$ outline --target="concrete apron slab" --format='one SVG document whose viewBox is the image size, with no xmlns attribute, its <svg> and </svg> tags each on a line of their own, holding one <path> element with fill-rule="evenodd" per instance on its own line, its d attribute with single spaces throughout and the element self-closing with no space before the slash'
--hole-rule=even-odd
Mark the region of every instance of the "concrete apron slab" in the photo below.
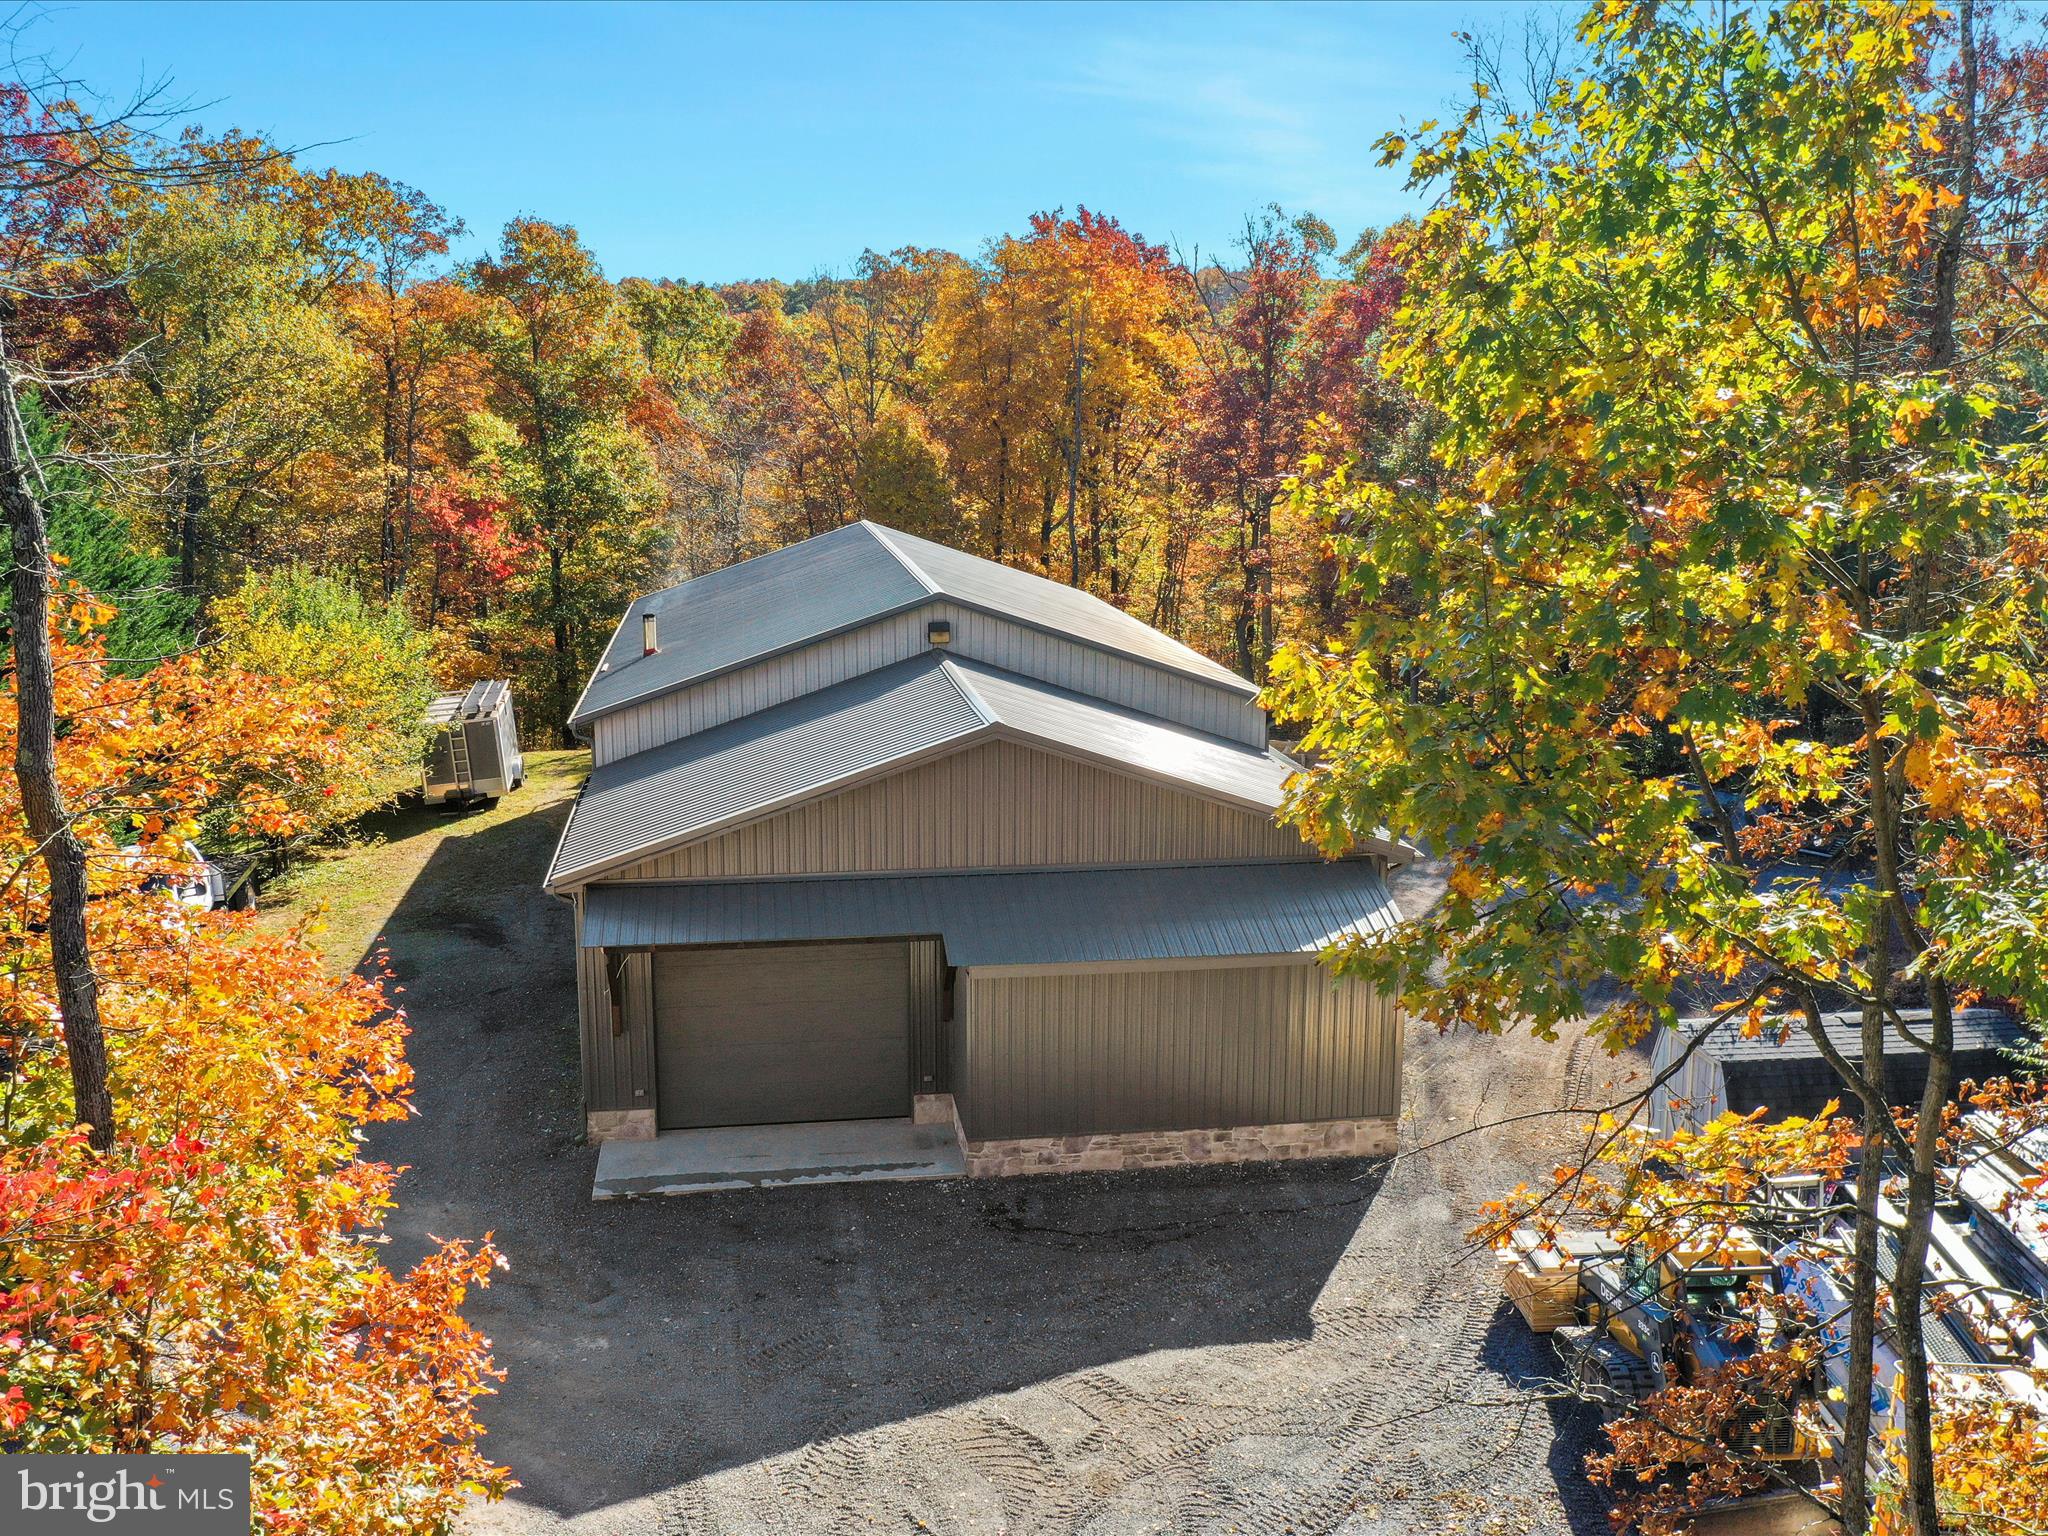
<svg viewBox="0 0 2048 1536">
<path fill-rule="evenodd" d="M 965 1177 L 966 1160 L 951 1124 L 919 1124 L 905 1118 L 692 1129 L 663 1132 L 651 1140 L 608 1140 L 600 1144 L 593 1198 L 602 1200 L 808 1184 Z"/>
</svg>

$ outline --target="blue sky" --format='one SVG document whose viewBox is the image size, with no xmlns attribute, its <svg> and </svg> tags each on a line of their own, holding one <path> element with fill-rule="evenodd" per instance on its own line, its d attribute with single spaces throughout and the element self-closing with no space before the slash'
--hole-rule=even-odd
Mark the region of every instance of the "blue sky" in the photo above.
<svg viewBox="0 0 2048 1536">
<path fill-rule="evenodd" d="M 25 40 L 110 97 L 164 75 L 208 127 L 259 129 L 307 150 L 308 163 L 380 172 L 417 186 L 469 223 L 472 251 L 519 212 L 575 224 L 610 273 L 718 281 L 843 271 L 864 249 L 927 244 L 968 252 L 1044 207 L 1089 204 L 1150 238 L 1213 253 L 1265 202 L 1318 212 L 1346 238 L 1409 207 L 1396 174 L 1376 168 L 1370 144 L 1385 129 L 1437 114 L 1464 82 L 1457 30 L 1520 32 L 1524 6 L 1475 0 L 1354 5 L 910 5 L 52 4 Z"/>
</svg>

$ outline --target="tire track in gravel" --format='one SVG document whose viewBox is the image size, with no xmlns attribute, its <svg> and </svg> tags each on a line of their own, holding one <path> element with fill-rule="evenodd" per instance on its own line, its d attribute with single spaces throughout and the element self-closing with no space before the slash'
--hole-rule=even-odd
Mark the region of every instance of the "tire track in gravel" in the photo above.
<svg viewBox="0 0 2048 1536">
<path fill-rule="evenodd" d="M 1397 1164 L 1335 1266 L 1324 1292 L 1341 1287 L 1346 1299 L 1315 1304 L 1311 1337 L 1213 1350 L 1233 1386 L 1229 1405 L 1188 1396 L 1186 1365 L 1150 1356 L 1037 1384 L 995 1400 L 872 1430 L 857 1438 L 951 1466 L 960 1483 L 980 1486 L 982 1496 L 968 1501 L 987 1522 L 932 1523 L 935 1529 L 1113 1533 L 1321 1532 L 1356 1526 L 1414 1531 L 1566 1531 L 1574 1513 L 1548 1471 L 1549 1416 L 1472 1406 L 1471 1397 L 1506 1395 L 1485 1362 L 1489 1342 L 1506 1324 L 1489 1260 L 1467 1249 L 1461 1232 L 1475 1198 L 1526 1174 L 1527 1145 L 1500 1146 L 1484 1130 L 1462 1141 L 1460 1156 L 1429 1153 Z M 771 1476 L 791 1530 L 827 1531 L 856 1525 L 855 1506 L 834 1496 L 833 1486 L 865 1464 L 871 1482 L 857 1512 L 873 1521 L 896 1506 L 873 1480 L 877 1458 L 862 1462 L 837 1441 L 829 1458 L 816 1446 L 793 1454 Z M 1422 1040 L 1416 1042 L 1418 1121 L 1462 1084 L 1498 1104 L 1508 1062 L 1490 1062 L 1475 1085 L 1454 1059 L 1473 1043 Z M 1062 1447 L 1020 1426 L 1004 1407 L 1041 1396 L 1056 1398 L 1090 1426 Z M 1502 1458 L 1503 1440 L 1514 1441 L 1520 1454 Z"/>
<path fill-rule="evenodd" d="M 1586 1431 L 1540 1407 L 1490 1406 L 1548 1367 L 1547 1352 L 1502 1304 L 1492 1261 L 1465 1241 L 1475 1205 L 1548 1168 L 1575 1140 L 1569 1114 L 1488 1128 L 1489 1117 L 1584 1103 L 1611 1066 L 1593 1045 L 1450 1035 L 1410 1026 L 1402 1156 L 1389 1166 L 1349 1164 L 1023 1180 L 1004 1185 L 908 1185 L 702 1197 L 634 1206 L 612 1218 L 605 1261 L 627 1276 L 669 1265 L 667 1334 L 640 1315 L 632 1284 L 606 1325 L 656 1340 L 612 1399 L 650 1422 L 639 1440 L 657 1488 L 621 1488 L 609 1503 L 484 1510 L 469 1528 L 518 1536 L 791 1536 L 876 1530 L 967 1536 L 1205 1536 L 1223 1532 L 1414 1536 L 1605 1536 L 1604 1509 L 1576 1472 Z M 546 1431 L 569 1441 L 581 1428 L 572 1420 Z M 517 1465 L 517 1443 L 494 1446 Z"/>
</svg>

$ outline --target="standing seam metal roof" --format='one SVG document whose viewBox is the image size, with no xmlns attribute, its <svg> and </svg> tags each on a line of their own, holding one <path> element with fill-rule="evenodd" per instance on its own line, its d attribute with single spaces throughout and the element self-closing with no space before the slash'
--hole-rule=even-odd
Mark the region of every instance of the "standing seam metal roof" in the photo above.
<svg viewBox="0 0 2048 1536">
<path fill-rule="evenodd" d="M 570 717 L 572 725 L 810 642 L 943 598 L 1206 682 L 1248 699 L 1258 693 L 1254 684 L 1089 593 L 863 520 L 639 598 L 627 609 Z M 657 651 L 643 655 L 641 619 L 650 612 L 657 616 Z"/>
<path fill-rule="evenodd" d="M 1745 1037 L 1734 1022 L 1723 1023 L 1703 1049 L 1722 1061 L 1788 1062 L 1803 1059 L 1822 1060 L 1821 1054 L 1800 1020 L 1792 1018 L 1789 1031 L 1781 1034 L 1779 1021 L 1772 1021 L 1759 1036 Z M 1952 1013 L 1953 1041 L 1956 1051 L 1992 1051 L 2012 1049 L 2026 1038 L 2025 1026 L 2011 1013 L 2000 1008 L 1959 1008 Z M 1851 1061 L 1860 1061 L 1862 1053 L 1860 1011 L 1823 1012 L 1820 1022 L 1830 1043 Z M 1921 1051 L 1900 1035 L 1896 1025 L 1887 1024 L 1885 1057 L 1918 1055 Z M 1914 1033 L 1924 1038 L 1931 1029 L 1931 1010 L 1920 1008 L 1899 1011 Z M 1681 1019 L 1678 1028 L 1691 1036 L 1714 1025 L 1712 1016 Z"/>
<path fill-rule="evenodd" d="M 944 940 L 947 963 L 958 966 L 1070 964 L 1313 954 L 1349 938 L 1391 931 L 1400 916 L 1384 879 L 1372 861 L 1292 862 L 605 885 L 592 886 L 586 895 L 582 943 L 593 948 L 875 939 L 936 934 Z"/>
<path fill-rule="evenodd" d="M 1278 749 L 1255 747 L 1206 733 L 963 657 L 948 657 L 945 664 L 996 728 L 1130 771 L 1173 782 L 1253 810 L 1272 811 L 1282 803 L 1286 781 L 1299 766 Z"/>
<path fill-rule="evenodd" d="M 894 529 L 868 524 L 874 535 L 898 553 L 939 594 L 967 606 L 990 610 L 1179 672 L 1187 673 L 1250 697 L 1259 690 L 1245 678 L 1089 592 Z"/>
<path fill-rule="evenodd" d="M 546 881 L 550 888 L 590 877 L 615 866 L 981 736 L 1003 734 L 1163 782 L 1248 810 L 1270 812 L 1282 802 L 1286 780 L 1298 765 L 1281 753 L 1212 736 L 963 658 L 931 652 L 594 769 L 572 812 Z"/>
<path fill-rule="evenodd" d="M 576 800 L 546 881 L 549 887 L 867 775 L 881 767 L 975 735 L 988 727 L 983 713 L 942 663 L 919 657 L 596 768 Z"/>
</svg>

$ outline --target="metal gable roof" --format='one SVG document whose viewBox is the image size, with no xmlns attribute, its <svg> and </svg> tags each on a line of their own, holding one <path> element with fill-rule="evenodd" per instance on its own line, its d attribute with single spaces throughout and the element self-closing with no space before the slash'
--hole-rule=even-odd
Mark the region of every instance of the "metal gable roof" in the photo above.
<svg viewBox="0 0 2048 1536">
<path fill-rule="evenodd" d="M 1214 736 L 961 657 L 947 661 L 964 687 L 974 695 L 994 726 L 1004 732 L 1048 744 L 1069 753 L 1197 791 L 1251 810 L 1272 811 L 1281 804 L 1286 780 L 1299 766 L 1277 750 L 1255 747 Z"/>
<path fill-rule="evenodd" d="M 1375 863 L 1355 860 L 1037 871 L 983 872 L 592 886 L 586 895 L 582 943 L 594 948 L 735 944 L 938 935 L 945 941 L 947 962 L 956 966 L 1074 964 L 1314 954 L 1349 937 L 1391 931 L 1400 914 Z"/>
<path fill-rule="evenodd" d="M 628 608 L 570 718 L 574 723 L 933 598 L 934 592 L 863 524 L 852 524 L 642 597 Z M 641 621 L 650 612 L 657 616 L 658 651 L 642 655 Z"/>
<path fill-rule="evenodd" d="M 1763 1106 L 1775 1116 L 1812 1116 L 1833 1099 L 1853 1117 L 1859 1108 L 1800 1020 L 1794 1019 L 1789 1033 L 1781 1040 L 1776 1020 L 1758 1037 L 1744 1038 L 1734 1018 L 1716 1025 L 1712 1017 L 1680 1019 L 1676 1029 L 1658 1037 L 1655 1050 L 1657 1069 L 1664 1070 L 1708 1028 L 1715 1032 L 1697 1048 L 1711 1069 L 1714 1103 L 1706 1104 L 1700 1090 L 1693 1089 L 1695 1110 L 1705 1116 L 1724 1109 L 1744 1114 Z M 2000 1008 L 1956 1009 L 1953 1019 L 1957 1076 L 1983 1078 L 2013 1071 L 2017 1052 L 2031 1038 L 2023 1021 Z M 1900 1035 L 1895 1025 L 1886 1029 L 1886 1093 L 1893 1105 L 1917 1104 L 1927 1083 L 1927 1056 Z M 1858 1012 L 1826 1012 L 1821 1023 L 1829 1042 L 1851 1061 L 1861 1061 L 1861 1018 Z M 1931 1012 L 1921 1007 L 1899 1011 L 1910 1030 L 1923 1038 L 1931 1025 Z"/>
<path fill-rule="evenodd" d="M 1259 691 L 1247 679 L 1086 591 L 896 530 L 869 524 L 875 536 L 898 553 L 937 593 L 971 607 L 982 608 L 1186 674 L 1249 697 Z"/>
<path fill-rule="evenodd" d="M 973 661 L 934 651 L 595 769 L 574 807 L 546 881 L 549 887 L 578 882 L 665 848 L 700 839 L 737 823 L 985 736 L 1008 736 L 1255 812 L 1277 810 L 1295 763 L 1281 753 L 1215 737 Z"/>
<path fill-rule="evenodd" d="M 983 732 L 989 723 L 939 658 L 922 656 L 594 769 L 572 809 L 545 883 L 552 888 L 765 811 L 859 779 L 881 768 Z"/>
<path fill-rule="evenodd" d="M 863 520 L 640 598 L 628 608 L 570 717 L 573 724 L 934 600 L 948 600 L 1193 678 L 1249 699 L 1259 690 L 1250 682 L 1089 593 Z M 642 654 L 641 621 L 651 611 L 657 618 L 658 650 Z"/>
<path fill-rule="evenodd" d="M 1734 1061 L 1780 1063 L 1806 1059 L 1825 1060 L 1801 1021 L 1795 1017 L 1782 1037 L 1775 1021 L 1756 1037 L 1745 1037 L 1734 1023 L 1723 1023 L 1703 1048 L 1724 1063 Z M 2011 1050 L 2027 1038 L 2025 1027 L 2014 1015 L 1999 1007 L 1957 1008 L 1952 1015 L 1954 1047 L 1958 1052 Z M 1862 1056 L 1860 1011 L 1823 1012 L 1820 1022 L 1831 1045 L 1852 1061 Z M 1895 1024 L 1886 1026 L 1886 1059 L 1920 1054 L 1919 1048 L 1900 1036 Z M 1925 1008 L 1900 1009 L 1900 1016 L 1914 1033 L 1924 1039 L 1931 1026 L 1932 1013 Z M 1677 1027 L 1691 1037 L 1714 1025 L 1713 1016 L 1681 1019 Z"/>
</svg>

